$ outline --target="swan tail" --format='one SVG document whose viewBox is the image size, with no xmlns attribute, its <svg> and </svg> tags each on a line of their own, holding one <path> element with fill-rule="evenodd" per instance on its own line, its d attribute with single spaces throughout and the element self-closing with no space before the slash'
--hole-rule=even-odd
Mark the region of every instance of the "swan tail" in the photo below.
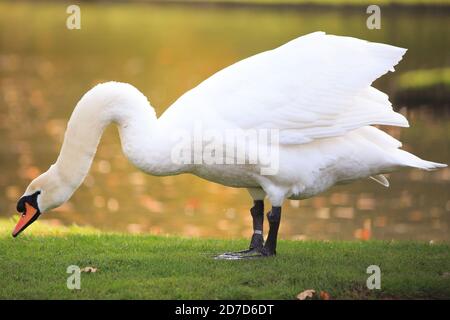
<svg viewBox="0 0 450 320">
<path fill-rule="evenodd" d="M 384 175 L 380 174 L 379 175 L 371 176 L 369 178 L 384 186 L 385 187 L 389 187 L 389 182 L 387 178 Z"/>
<path fill-rule="evenodd" d="M 447 167 L 447 164 L 445 164 L 424 160 L 406 151 L 399 149 L 396 150 L 397 159 L 400 163 L 401 166 L 416 168 L 425 170 L 429 171 L 441 168 L 443 168 Z"/>
</svg>

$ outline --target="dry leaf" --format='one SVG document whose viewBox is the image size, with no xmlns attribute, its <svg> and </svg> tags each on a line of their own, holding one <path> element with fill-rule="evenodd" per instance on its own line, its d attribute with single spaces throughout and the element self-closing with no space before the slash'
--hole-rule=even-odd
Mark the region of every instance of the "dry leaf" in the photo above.
<svg viewBox="0 0 450 320">
<path fill-rule="evenodd" d="M 94 267 L 88 267 L 90 266 L 83 268 L 82 267 L 81 272 L 91 273 L 94 273 L 98 271 L 98 269 Z"/>
<path fill-rule="evenodd" d="M 305 300 L 309 298 L 313 298 L 313 297 L 315 294 L 315 290 L 311 289 L 308 289 L 298 294 L 297 297 L 298 300 Z"/>
<path fill-rule="evenodd" d="M 331 299 L 331 295 L 328 292 L 324 291 L 320 291 L 320 299 L 323 300 L 329 300 Z"/>
</svg>

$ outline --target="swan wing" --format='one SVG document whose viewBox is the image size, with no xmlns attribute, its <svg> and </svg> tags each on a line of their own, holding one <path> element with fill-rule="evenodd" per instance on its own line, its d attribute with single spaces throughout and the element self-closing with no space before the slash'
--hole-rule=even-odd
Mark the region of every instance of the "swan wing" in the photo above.
<svg viewBox="0 0 450 320">
<path fill-rule="evenodd" d="M 402 126 L 408 126 L 408 122 L 401 114 L 394 112 L 387 95 L 370 86 L 373 81 L 389 71 L 400 61 L 406 49 L 378 43 L 373 43 L 350 37 L 327 35 L 323 32 L 316 32 L 295 39 L 275 49 L 261 53 L 238 62 L 218 72 L 178 99 L 170 109 L 175 110 L 182 108 L 184 114 L 196 115 L 197 119 L 204 120 L 212 125 L 232 127 L 242 129 L 279 129 L 281 144 L 300 144 L 309 142 L 315 139 L 338 136 L 363 126 L 375 124 Z"/>
</svg>

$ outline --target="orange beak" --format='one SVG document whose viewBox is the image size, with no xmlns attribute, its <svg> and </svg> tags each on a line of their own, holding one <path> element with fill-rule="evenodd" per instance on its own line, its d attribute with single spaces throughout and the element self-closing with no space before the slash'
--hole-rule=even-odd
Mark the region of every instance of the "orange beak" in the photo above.
<svg viewBox="0 0 450 320">
<path fill-rule="evenodd" d="M 12 233 L 12 236 L 15 237 L 25 229 L 31 224 L 38 218 L 40 214 L 39 210 L 35 208 L 31 205 L 29 203 L 25 202 L 25 211 L 21 216 L 19 220 Z"/>
</svg>

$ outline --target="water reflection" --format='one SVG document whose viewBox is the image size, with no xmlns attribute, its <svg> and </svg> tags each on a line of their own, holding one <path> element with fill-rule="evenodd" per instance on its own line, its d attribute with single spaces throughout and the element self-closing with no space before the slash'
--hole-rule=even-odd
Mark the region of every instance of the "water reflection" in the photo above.
<svg viewBox="0 0 450 320">
<path fill-rule="evenodd" d="M 0 8 L 0 215 L 8 217 L 14 214 L 15 204 L 29 181 L 48 168 L 58 154 L 67 120 L 75 104 L 84 92 L 97 82 L 112 79 L 133 83 L 147 95 L 159 114 L 181 94 L 217 70 L 237 60 L 278 45 L 298 35 L 320 29 L 332 33 L 349 35 L 396 44 L 410 49 L 397 72 L 376 83 L 377 87 L 396 96 L 398 73 L 421 68 L 440 68 L 448 66 L 448 15 L 427 13 L 391 13 L 384 18 L 382 31 L 369 31 L 364 28 L 365 15 L 353 11 L 301 12 L 237 9 L 192 10 L 185 7 L 109 6 L 83 5 L 82 31 L 68 31 L 65 27 L 65 7 L 56 4 L 40 5 L 1 3 Z M 158 178 L 147 176 L 135 170 L 122 155 L 116 129 L 111 127 L 106 131 L 89 175 L 70 201 L 43 218 L 54 224 L 69 223 L 95 226 L 105 230 L 120 230 L 133 233 L 174 234 L 207 237 L 248 237 L 251 232 L 251 219 L 248 212 L 251 202 L 245 190 L 226 188 L 188 175 Z M 390 239 L 449 240 L 450 212 L 449 188 L 450 169 L 427 173 L 412 169 L 390 175 L 391 187 L 387 189 L 369 180 L 335 188 L 320 196 L 308 200 L 286 202 L 280 236 L 284 238 L 303 239 Z M 385 128 L 392 135 L 404 141 L 406 148 L 427 159 L 449 163 L 450 118 L 448 109 L 441 106 L 426 106 L 412 108 L 400 103 L 398 108 L 409 117 L 411 129 Z M 431 59 L 430 48 L 434 50 Z"/>
</svg>

